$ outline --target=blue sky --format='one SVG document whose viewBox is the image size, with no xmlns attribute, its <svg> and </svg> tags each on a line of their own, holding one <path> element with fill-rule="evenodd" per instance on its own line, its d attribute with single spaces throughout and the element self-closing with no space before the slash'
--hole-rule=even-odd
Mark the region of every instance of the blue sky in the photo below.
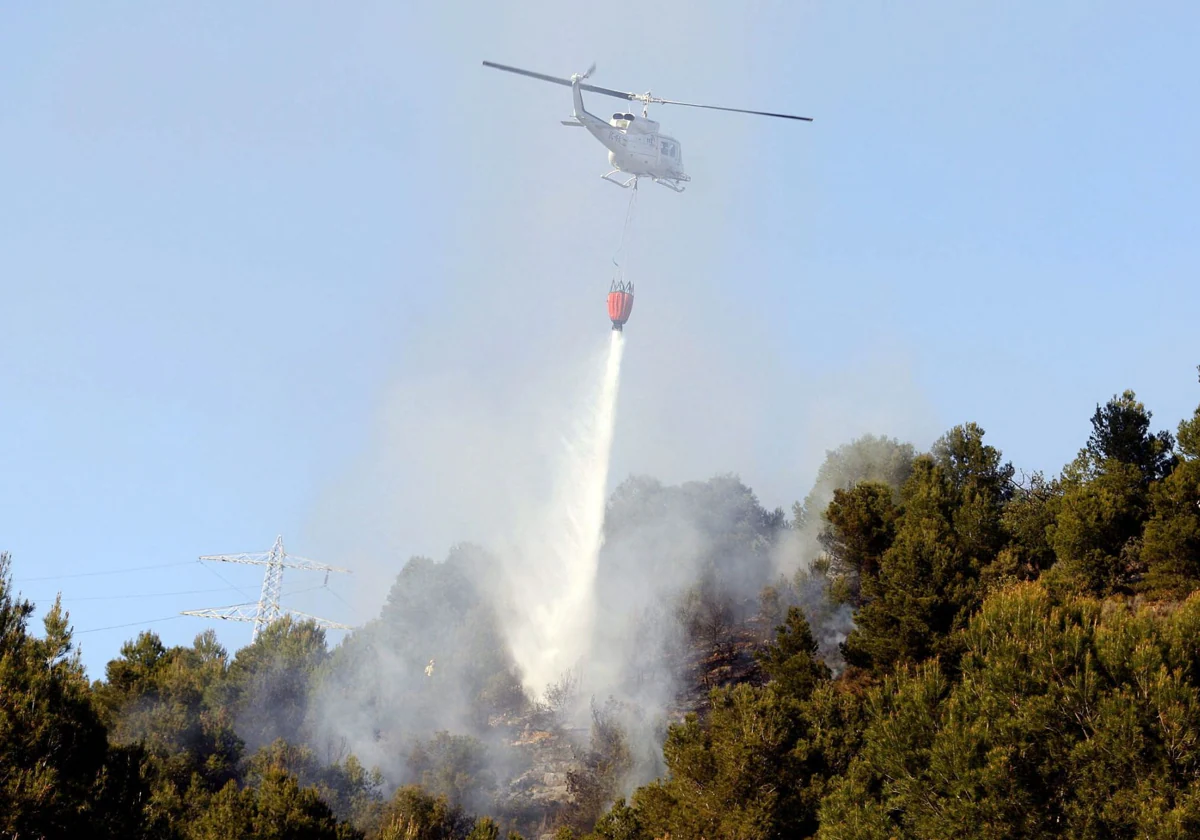
<svg viewBox="0 0 1200 840">
<path fill-rule="evenodd" d="M 521 512 L 515 500 L 546 493 L 546 467 L 579 382 L 608 337 L 603 305 L 628 194 L 602 182 L 604 151 L 583 133 L 559 127 L 570 108 L 568 91 L 480 68 L 483 58 L 565 75 L 597 61 L 596 84 L 679 99 L 811 114 L 812 125 L 660 107 L 652 113 L 681 144 L 693 185 L 682 195 L 643 186 L 628 246 L 627 271 L 638 287 L 621 397 L 612 480 L 643 471 L 673 482 L 734 470 L 772 507 L 803 498 L 825 450 L 864 432 L 892 433 L 924 446 L 952 424 L 974 419 L 1019 467 L 1055 470 L 1083 444 L 1095 403 L 1131 386 L 1170 429 L 1200 401 L 1195 379 L 1200 107 L 1200 11 L 1186 3 L 713 3 L 654 4 L 256 4 L 236 9 L 177 4 L 20 4 L 0 10 L 0 441 L 0 547 L 12 551 L 21 590 L 38 599 L 64 594 L 93 676 L 138 627 L 116 627 L 256 597 L 260 578 L 252 568 L 202 568 L 198 554 L 266 550 L 279 532 L 295 553 L 355 569 L 355 576 L 294 597 L 292 606 L 352 623 L 371 616 L 400 564 L 414 552 L 442 556 L 455 539 L 502 540 Z M 185 643 L 206 624 L 185 617 L 151 624 L 169 643 Z M 219 625 L 229 647 L 249 641 L 248 625 Z M 286 591 L 322 583 L 291 574 Z"/>
</svg>

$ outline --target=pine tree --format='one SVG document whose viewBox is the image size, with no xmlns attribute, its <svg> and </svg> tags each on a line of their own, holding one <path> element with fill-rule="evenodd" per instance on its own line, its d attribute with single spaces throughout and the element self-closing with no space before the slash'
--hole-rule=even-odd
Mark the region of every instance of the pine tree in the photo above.
<svg viewBox="0 0 1200 840">
<path fill-rule="evenodd" d="M 1163 478 L 1173 469 L 1176 461 L 1173 451 L 1175 443 L 1172 435 L 1166 430 L 1151 434 L 1149 429 L 1152 415 L 1137 398 L 1133 390 L 1126 390 L 1120 396 L 1115 395 L 1102 407 L 1098 405 L 1091 421 L 1093 429 L 1085 451 L 1102 470 L 1105 463 L 1113 461 L 1135 467 L 1141 475 L 1144 484 Z"/>
<path fill-rule="evenodd" d="M 899 511 L 893 500 L 894 492 L 889 486 L 874 482 L 863 482 L 848 490 L 836 489 L 825 513 L 828 524 L 821 533 L 820 542 L 831 559 L 830 572 L 836 582 L 842 582 L 838 590 L 845 593 L 845 599 L 858 606 L 877 594 L 876 585 L 883 556 L 894 540 Z"/>
<path fill-rule="evenodd" d="M 98 827 L 93 800 L 105 785 L 104 771 L 108 757 L 106 732 L 91 699 L 84 670 L 72 641 L 68 616 L 58 599 L 44 617 L 45 636 L 39 639 L 28 632 L 28 622 L 35 605 L 13 594 L 9 555 L 0 553 L 0 837 L 47 837 L 96 836 Z"/>
<path fill-rule="evenodd" d="M 856 614 L 856 626 L 842 647 L 847 663 L 884 672 L 903 662 L 918 662 L 935 654 L 954 659 L 958 645 L 952 633 L 963 626 L 982 598 L 981 573 L 995 561 L 1006 540 L 1003 512 L 1012 495 L 1012 466 L 1001 462 L 1001 452 L 983 442 L 984 431 L 973 423 L 952 429 L 935 444 L 931 455 L 919 457 L 901 493 L 901 509 L 894 540 L 883 555 L 871 597 Z"/>
<path fill-rule="evenodd" d="M 1192 416 L 1179 424 L 1177 437 L 1182 458 L 1177 467 L 1164 479 L 1155 483 L 1150 490 L 1151 516 L 1145 527 L 1141 555 L 1146 567 L 1146 588 L 1153 592 L 1183 596 L 1200 585 L 1200 406 Z"/>
<path fill-rule="evenodd" d="M 789 608 L 785 623 L 778 628 L 775 642 L 758 654 L 757 659 L 772 682 L 773 687 L 781 696 L 793 698 L 800 701 L 807 700 L 820 682 L 830 678 L 829 668 L 817 658 L 818 644 L 812 634 L 809 624 L 800 608 L 794 606 Z"/>
</svg>

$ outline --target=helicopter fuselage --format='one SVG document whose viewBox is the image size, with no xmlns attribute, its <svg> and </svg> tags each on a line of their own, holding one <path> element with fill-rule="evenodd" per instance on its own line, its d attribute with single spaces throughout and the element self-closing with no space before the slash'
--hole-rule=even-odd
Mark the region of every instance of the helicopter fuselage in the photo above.
<svg viewBox="0 0 1200 840">
<path fill-rule="evenodd" d="M 573 85 L 574 112 L 572 121 L 563 121 L 570 125 L 582 125 L 609 150 L 609 162 L 614 169 L 636 177 L 648 177 L 673 189 L 682 190 L 682 183 L 691 180 L 683 169 L 681 147 L 678 141 L 659 132 L 659 122 L 627 113 L 617 113 L 606 121 L 587 111 L 583 103 L 578 80 Z"/>
</svg>

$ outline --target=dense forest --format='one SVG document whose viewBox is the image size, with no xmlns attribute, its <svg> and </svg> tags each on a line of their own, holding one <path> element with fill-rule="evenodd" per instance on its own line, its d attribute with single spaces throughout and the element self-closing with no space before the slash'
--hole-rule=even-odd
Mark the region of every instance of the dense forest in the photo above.
<svg viewBox="0 0 1200 840">
<path fill-rule="evenodd" d="M 698 840 L 780 838 L 1162 838 L 1200 835 L 1200 531 L 1200 407 L 1173 432 L 1153 429 L 1152 414 L 1128 391 L 1098 405 L 1079 455 L 1054 476 L 1017 471 L 974 422 L 951 428 L 925 453 L 894 439 L 866 437 L 829 452 L 811 491 L 788 512 L 764 509 L 750 489 L 734 476 L 670 486 L 642 476 L 625 480 L 609 498 L 598 574 L 594 639 L 580 669 L 538 694 L 525 688 L 502 627 L 514 604 L 497 597 L 496 566 L 483 546 L 457 545 L 442 562 L 416 556 L 402 564 L 381 612 L 334 647 L 314 624 L 283 619 L 231 655 L 208 630 L 187 647 L 167 647 L 150 631 L 126 643 L 95 682 L 83 670 L 62 605 L 48 609 L 40 633 L 30 626 L 34 607 L 12 588 L 11 558 L 0 559 L 0 836 L 16 838 L 397 838 L 438 840 L 524 837 Z"/>
</svg>

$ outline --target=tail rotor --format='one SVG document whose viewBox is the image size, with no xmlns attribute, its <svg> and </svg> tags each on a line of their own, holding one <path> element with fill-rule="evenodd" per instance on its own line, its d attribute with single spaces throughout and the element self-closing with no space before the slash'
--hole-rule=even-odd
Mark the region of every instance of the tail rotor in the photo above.
<svg viewBox="0 0 1200 840">
<path fill-rule="evenodd" d="M 572 74 L 571 81 L 573 83 L 577 81 L 583 81 L 592 76 L 596 69 L 596 65 L 594 61 L 590 66 L 587 71 L 582 74 Z"/>
</svg>

